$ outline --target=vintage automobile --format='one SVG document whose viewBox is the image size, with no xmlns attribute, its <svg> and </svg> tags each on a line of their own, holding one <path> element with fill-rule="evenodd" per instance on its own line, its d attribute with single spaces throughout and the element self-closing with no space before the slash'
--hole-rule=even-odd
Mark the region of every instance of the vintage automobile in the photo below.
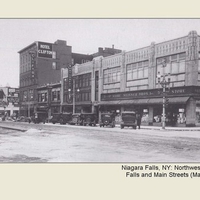
<svg viewBox="0 0 200 200">
<path fill-rule="evenodd" d="M 115 126 L 115 114 L 113 113 L 102 113 L 101 116 L 100 127 L 105 126 L 111 126 L 113 129 Z"/>
<path fill-rule="evenodd" d="M 72 114 L 71 121 L 68 123 L 71 125 L 83 125 L 83 121 L 82 114 L 80 113 L 75 113 L 77 114 Z"/>
<path fill-rule="evenodd" d="M 48 117 L 48 113 L 46 112 L 38 111 L 36 112 L 35 112 L 33 117 L 32 120 L 35 124 L 41 123 L 41 122 L 45 124 L 46 120 L 47 122 Z"/>
<path fill-rule="evenodd" d="M 87 125 L 92 126 L 96 126 L 97 122 L 97 115 L 93 113 L 82 113 L 82 118 L 84 127 L 85 126 Z"/>
<path fill-rule="evenodd" d="M 54 113 L 52 116 L 51 120 L 49 121 L 52 122 L 54 125 L 56 123 L 65 124 L 70 122 L 72 118 L 72 113 Z"/>
<path fill-rule="evenodd" d="M 127 126 L 128 127 L 133 127 L 135 130 L 137 126 L 136 113 L 137 112 L 131 111 L 124 111 L 126 112 L 122 112 L 121 117 L 121 129 L 122 129 Z"/>
</svg>

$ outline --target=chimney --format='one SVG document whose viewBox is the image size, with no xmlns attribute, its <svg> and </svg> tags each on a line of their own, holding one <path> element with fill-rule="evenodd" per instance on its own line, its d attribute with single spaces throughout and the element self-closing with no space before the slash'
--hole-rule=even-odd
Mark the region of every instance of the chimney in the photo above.
<svg viewBox="0 0 200 200">
<path fill-rule="evenodd" d="M 99 47 L 98 50 L 98 52 L 101 52 L 99 53 L 103 52 L 103 48 L 101 47 Z"/>
</svg>

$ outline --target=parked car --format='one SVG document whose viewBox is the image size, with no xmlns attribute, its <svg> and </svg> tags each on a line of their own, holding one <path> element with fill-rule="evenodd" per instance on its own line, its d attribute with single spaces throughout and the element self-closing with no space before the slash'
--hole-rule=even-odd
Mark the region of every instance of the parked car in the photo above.
<svg viewBox="0 0 200 200">
<path fill-rule="evenodd" d="M 34 113 L 34 115 L 32 119 L 35 124 L 40 123 L 41 123 L 41 122 L 45 124 L 46 120 L 47 122 L 48 117 L 48 113 L 46 112 L 38 111 Z"/>
<path fill-rule="evenodd" d="M 105 126 L 111 126 L 112 128 L 115 127 L 115 114 L 113 113 L 102 113 L 101 116 L 100 127 Z"/>
<path fill-rule="evenodd" d="M 75 113 L 77 114 L 72 114 L 71 121 L 70 120 L 69 124 L 74 125 L 83 125 L 83 121 L 82 114 L 80 113 Z"/>
<path fill-rule="evenodd" d="M 133 127 L 135 130 L 137 126 L 136 113 L 137 112 L 129 111 L 125 111 L 127 112 L 122 112 L 121 117 L 121 129 L 122 129 L 127 126 L 128 127 Z"/>
<path fill-rule="evenodd" d="M 65 124 L 70 122 L 72 118 L 72 113 L 54 113 L 52 116 L 51 120 L 49 121 L 52 122 L 54 125 L 56 123 Z"/>
<path fill-rule="evenodd" d="M 97 115 L 93 113 L 82 113 L 82 117 L 81 115 L 83 121 L 83 125 L 86 126 L 87 125 L 92 126 L 96 126 L 97 122 Z"/>
</svg>

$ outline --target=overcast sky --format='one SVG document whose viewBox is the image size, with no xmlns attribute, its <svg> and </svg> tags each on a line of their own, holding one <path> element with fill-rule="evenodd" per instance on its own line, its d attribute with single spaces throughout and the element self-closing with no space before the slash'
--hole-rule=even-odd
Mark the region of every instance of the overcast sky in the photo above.
<svg viewBox="0 0 200 200">
<path fill-rule="evenodd" d="M 196 30 L 200 36 L 200 19 L 0 19 L 0 25 L 1 29 L 0 34 L 0 69 L 1 73 L 0 82 L 0 86 L 4 86 L 8 85 L 12 87 L 19 87 L 19 55 L 17 52 L 35 41 L 40 41 L 54 43 L 57 39 L 66 40 L 68 45 L 72 46 L 72 52 L 78 53 L 91 54 L 97 52 L 98 47 L 112 47 L 113 44 L 115 48 L 128 51 L 143 47 L 148 46 L 153 42 L 157 43 L 185 36 L 192 30 Z"/>
</svg>

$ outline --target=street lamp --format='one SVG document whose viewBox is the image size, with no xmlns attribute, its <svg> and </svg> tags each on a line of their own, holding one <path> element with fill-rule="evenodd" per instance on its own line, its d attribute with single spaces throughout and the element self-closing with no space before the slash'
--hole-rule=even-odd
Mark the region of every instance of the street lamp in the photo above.
<svg viewBox="0 0 200 200">
<path fill-rule="evenodd" d="M 48 96 L 47 97 L 48 111 L 48 122 L 51 116 L 51 92 L 52 86 L 49 84 L 47 84 L 47 92 Z"/>
<path fill-rule="evenodd" d="M 25 112 L 24 115 L 29 117 L 29 113 L 30 113 L 29 110 L 30 108 L 29 108 L 29 102 L 28 102 L 28 90 L 26 95 L 24 95 L 24 100 L 25 100 Z M 26 111 L 26 105 L 27 105 L 27 111 Z M 28 112 L 28 113 L 27 113 Z"/>
<path fill-rule="evenodd" d="M 70 99 L 72 95 L 73 99 L 73 104 L 72 102 L 73 106 L 73 114 L 75 114 L 75 97 L 76 93 L 79 93 L 81 91 L 79 89 L 75 90 L 75 79 L 73 79 L 73 90 L 71 95 L 71 91 L 70 87 L 68 90 L 69 94 L 69 97 Z"/>
<path fill-rule="evenodd" d="M 166 78 L 165 70 L 166 64 L 166 60 L 164 59 L 162 63 L 163 71 L 163 75 L 162 77 L 159 71 L 157 75 L 158 80 L 158 84 L 162 86 L 163 90 L 162 95 L 163 93 L 163 104 L 162 119 L 162 129 L 165 129 L 165 114 L 166 104 L 168 100 L 166 97 L 166 92 L 167 94 L 166 89 L 168 85 L 168 89 L 170 89 L 170 74 L 168 73 L 167 81 Z"/>
<path fill-rule="evenodd" d="M 28 102 L 28 117 L 31 117 L 31 111 L 30 113 L 31 107 L 31 102 L 29 101 L 32 101 L 33 97 L 32 93 L 31 96 L 30 93 L 30 92 L 29 90 L 29 95 L 27 96 L 29 96 L 30 94 L 30 98 L 29 98 L 27 104 Z"/>
</svg>

